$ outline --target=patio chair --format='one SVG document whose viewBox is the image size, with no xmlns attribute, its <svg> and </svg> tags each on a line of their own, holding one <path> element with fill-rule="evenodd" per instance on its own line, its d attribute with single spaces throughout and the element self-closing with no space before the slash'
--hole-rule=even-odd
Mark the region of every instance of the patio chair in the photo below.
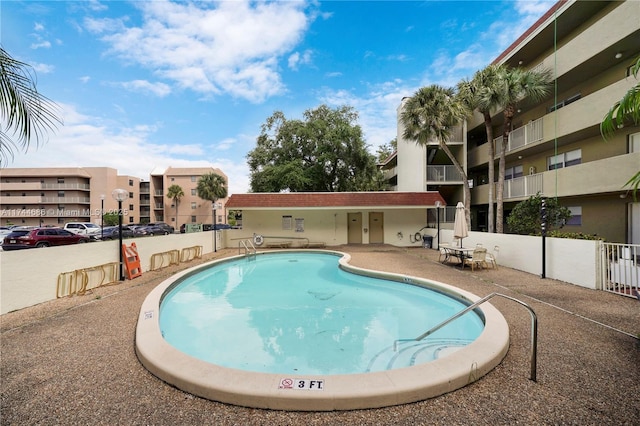
<svg viewBox="0 0 640 426">
<path fill-rule="evenodd" d="M 460 243 L 459 239 L 455 238 L 454 238 L 451 243 L 444 243 L 440 244 L 438 261 L 444 263 L 448 261 L 451 255 L 451 252 L 447 249 L 450 247 L 457 247 Z"/>
<path fill-rule="evenodd" d="M 495 269 L 498 269 L 497 263 L 497 259 L 499 252 L 499 246 L 497 245 L 495 246 L 494 247 L 493 252 L 487 252 L 486 257 L 486 259 L 491 266 Z"/>
<path fill-rule="evenodd" d="M 464 265 L 470 265 L 473 272 L 475 269 L 475 267 L 483 268 L 488 266 L 486 261 L 487 249 L 485 248 L 475 248 L 470 258 L 465 259 Z"/>
</svg>

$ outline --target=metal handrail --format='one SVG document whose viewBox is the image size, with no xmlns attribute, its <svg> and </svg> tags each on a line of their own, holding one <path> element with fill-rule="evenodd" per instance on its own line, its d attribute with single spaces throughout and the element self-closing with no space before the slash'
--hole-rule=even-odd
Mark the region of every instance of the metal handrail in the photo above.
<svg viewBox="0 0 640 426">
<path fill-rule="evenodd" d="M 500 296 L 518 303 L 528 309 L 531 315 L 532 320 L 531 341 L 531 360 L 530 379 L 535 382 L 537 381 L 537 316 L 531 307 L 525 303 L 512 297 L 499 293 L 492 293 L 475 302 L 456 314 L 440 323 L 421 335 L 413 339 L 399 339 L 394 341 L 394 351 L 397 351 L 397 345 L 399 342 L 414 341 L 420 341 L 454 320 L 460 317 L 495 296 Z"/>
<path fill-rule="evenodd" d="M 246 255 L 249 253 L 256 255 L 257 251 L 252 241 L 250 240 L 242 240 L 238 242 L 239 254 L 241 254 L 241 246 L 245 247 L 244 248 L 244 254 Z M 251 248 L 248 247 L 250 246 Z"/>
</svg>

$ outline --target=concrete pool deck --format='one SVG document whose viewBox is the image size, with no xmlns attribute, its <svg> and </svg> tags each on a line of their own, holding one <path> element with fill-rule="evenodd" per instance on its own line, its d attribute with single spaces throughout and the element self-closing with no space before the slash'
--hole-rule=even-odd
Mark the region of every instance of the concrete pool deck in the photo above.
<svg viewBox="0 0 640 426">
<path fill-rule="evenodd" d="M 463 289 L 481 297 L 497 291 L 521 300 L 535 309 L 539 321 L 537 383 L 529 380 L 531 318 L 523 307 L 507 299 L 495 298 L 490 301 L 506 318 L 510 328 L 510 349 L 502 363 L 479 381 L 456 391 L 424 401 L 385 408 L 334 412 L 286 412 L 246 408 L 218 403 L 190 395 L 164 383 L 147 371 L 136 358 L 134 344 L 136 324 L 141 304 L 152 288 L 172 273 L 194 266 L 194 262 L 144 274 L 132 281 L 99 289 L 85 296 L 61 299 L 0 316 L 1 340 L 1 396 L 0 417 L 2 424 L 110 424 L 321 425 L 348 424 L 357 425 L 550 424 L 612 425 L 639 424 L 640 413 L 640 303 L 635 299 L 587 289 L 505 268 L 473 272 L 438 263 L 436 250 L 395 248 L 390 246 L 347 246 L 329 248 L 349 253 L 355 266 L 435 279 Z M 235 255 L 238 251 L 229 249 L 216 253 L 215 257 Z M 214 256 L 208 255 L 201 262 L 211 260 Z"/>
</svg>

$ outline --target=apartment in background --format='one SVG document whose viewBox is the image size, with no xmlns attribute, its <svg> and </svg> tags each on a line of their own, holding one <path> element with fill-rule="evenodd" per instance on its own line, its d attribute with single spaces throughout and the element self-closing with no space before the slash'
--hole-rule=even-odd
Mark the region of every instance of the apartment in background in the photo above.
<svg viewBox="0 0 640 426">
<path fill-rule="evenodd" d="M 128 193 L 128 197 L 122 204 L 125 224 L 144 223 L 162 221 L 172 224 L 171 217 L 175 222 L 175 209 L 172 205 L 173 201 L 166 197 L 166 182 L 180 184 L 186 196 L 179 205 L 179 218 L 184 218 L 187 223 L 193 219 L 197 223 L 212 223 L 212 204 L 193 195 L 198 179 L 202 174 L 214 172 L 226 177 L 220 170 L 212 168 L 187 169 L 171 168 L 151 174 L 149 182 L 136 177 L 119 175 L 116 169 L 105 167 L 76 167 L 74 168 L 8 168 L 0 169 L 0 225 L 42 226 L 46 225 L 61 226 L 68 222 L 90 222 L 101 225 L 102 213 L 118 213 L 118 202 L 111 196 L 113 189 L 125 189 Z M 224 208 L 220 210 L 219 218 L 226 219 Z M 218 201 L 223 205 L 226 199 Z"/>
<path fill-rule="evenodd" d="M 630 189 L 624 185 L 640 168 L 640 127 L 631 124 L 618 130 L 615 135 L 606 141 L 601 137 L 599 125 L 609 108 L 640 81 L 631 76 L 630 67 L 640 55 L 640 1 L 611 2 L 605 1 L 560 1 L 493 62 L 516 67 L 552 70 L 554 78 L 551 94 L 545 99 L 536 103 L 526 100 L 520 103 L 513 121 L 506 154 L 506 179 L 504 193 L 504 220 L 516 204 L 537 194 L 558 199 L 559 203 L 572 211 L 572 217 L 562 230 L 602 236 L 609 242 L 640 244 L 640 203 L 634 202 Z M 404 140 L 400 117 L 402 102 L 398 109 L 397 152 L 382 167 L 394 188 L 400 191 L 439 190 L 449 206 L 441 216 L 443 220 L 452 221 L 455 203 L 463 200 L 462 179 L 436 141 L 426 146 L 418 146 L 412 141 Z M 494 167 L 496 181 L 498 174 L 498 161 L 502 138 L 503 111 L 496 111 L 491 115 L 495 140 L 487 141 L 483 118 L 478 113 L 456 128 L 448 145 L 466 172 L 471 184 L 471 224 L 473 230 L 486 231 L 488 227 L 488 168 Z M 488 156 L 488 143 L 494 143 L 496 156 L 490 163 Z M 429 211 L 428 222 L 435 222 L 435 212 Z"/>
<path fill-rule="evenodd" d="M 177 230 L 184 224 L 213 224 L 213 207 L 211 202 L 197 197 L 197 184 L 200 177 L 206 174 L 214 173 L 223 177 L 228 184 L 228 178 L 220 169 L 210 168 L 170 168 L 159 170 L 154 170 L 151 174 L 148 196 L 151 205 L 142 211 L 145 218 L 149 217 L 149 222 L 163 221 L 169 224 Z M 227 223 L 227 219 L 225 206 L 227 198 L 216 200 L 216 223 Z M 177 211 L 174 200 L 167 198 L 168 189 L 172 185 L 180 186 L 184 194 L 177 204 Z"/>
</svg>

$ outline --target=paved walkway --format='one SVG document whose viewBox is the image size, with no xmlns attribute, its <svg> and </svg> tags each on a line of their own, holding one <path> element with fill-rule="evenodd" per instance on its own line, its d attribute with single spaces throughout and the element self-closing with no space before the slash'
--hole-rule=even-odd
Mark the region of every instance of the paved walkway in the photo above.
<svg viewBox="0 0 640 426">
<path fill-rule="evenodd" d="M 512 301 L 496 297 L 490 302 L 504 314 L 510 326 L 511 348 L 502 363 L 482 379 L 462 389 L 430 400 L 388 408 L 342 412 L 279 412 L 231 406 L 193 396 L 163 383 L 141 366 L 134 351 L 135 327 L 142 301 L 151 289 L 165 277 L 194 263 L 146 273 L 135 280 L 99 289 L 85 296 L 61 299 L 0 316 L 1 343 L 1 391 L 0 424 L 5 425 L 63 424 L 92 425 L 351 425 L 509 425 L 513 424 L 639 425 L 640 419 L 640 303 L 635 299 L 587 289 L 509 269 L 471 271 L 437 263 L 438 251 L 422 249 L 402 249 L 389 246 L 351 246 L 337 248 L 351 254 L 353 265 L 429 278 L 457 286 L 481 296 L 498 292 L 520 299 L 535 310 L 539 320 L 537 382 L 529 381 L 531 320 L 527 310 Z M 236 250 L 222 250 L 215 257 L 237 254 Z"/>
</svg>

